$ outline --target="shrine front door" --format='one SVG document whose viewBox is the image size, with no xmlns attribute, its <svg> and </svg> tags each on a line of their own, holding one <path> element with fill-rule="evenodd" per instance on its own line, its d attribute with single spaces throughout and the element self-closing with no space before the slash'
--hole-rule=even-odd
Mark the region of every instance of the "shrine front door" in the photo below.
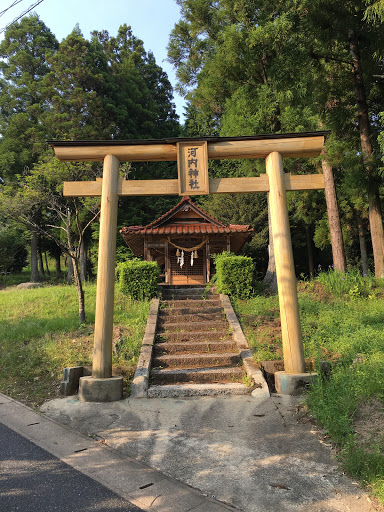
<svg viewBox="0 0 384 512">
<path fill-rule="evenodd" d="M 175 285 L 187 285 L 206 284 L 206 250 L 204 246 L 198 250 L 193 252 L 182 251 L 178 251 L 173 246 L 170 250 L 170 284 Z"/>
</svg>

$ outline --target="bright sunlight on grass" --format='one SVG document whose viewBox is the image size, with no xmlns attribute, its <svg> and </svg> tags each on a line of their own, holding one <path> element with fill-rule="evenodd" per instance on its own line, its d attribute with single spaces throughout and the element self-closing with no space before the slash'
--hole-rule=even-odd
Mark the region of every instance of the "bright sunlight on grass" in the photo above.
<svg viewBox="0 0 384 512">
<path fill-rule="evenodd" d="M 77 294 L 75 287 L 63 285 L 24 290 L 19 290 L 13 287 L 0 291 L 0 391 L 32 405 L 38 405 L 48 398 L 57 396 L 63 369 L 67 366 L 84 365 L 92 365 L 93 331 L 96 286 L 92 284 L 85 284 L 85 294 L 87 323 L 79 327 Z M 116 291 L 114 318 L 114 354 L 113 358 L 114 374 L 124 375 L 127 387 L 136 365 L 150 302 L 131 301 Z"/>
</svg>

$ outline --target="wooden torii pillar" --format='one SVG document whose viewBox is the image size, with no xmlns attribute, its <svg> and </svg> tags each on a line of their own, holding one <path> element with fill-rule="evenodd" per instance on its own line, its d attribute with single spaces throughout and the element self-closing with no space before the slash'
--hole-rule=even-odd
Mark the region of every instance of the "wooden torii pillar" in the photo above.
<svg viewBox="0 0 384 512">
<path fill-rule="evenodd" d="M 100 232 L 93 365 L 92 377 L 83 377 L 80 381 L 79 397 L 85 401 L 111 401 L 120 399 L 122 395 L 122 378 L 112 376 L 112 340 L 114 297 L 116 240 L 117 220 L 117 205 L 119 196 L 175 195 L 211 193 L 269 192 L 270 210 L 277 275 L 285 372 L 276 374 L 276 384 L 278 392 L 289 394 L 293 391 L 296 382 L 307 378 L 309 374 L 305 374 L 304 358 L 294 266 L 286 196 L 286 191 L 324 189 L 323 174 L 307 175 L 286 175 L 283 170 L 283 158 L 316 157 L 320 155 L 327 132 L 300 133 L 227 138 L 175 139 L 132 141 L 48 141 L 61 161 L 103 161 L 103 178 L 92 182 L 64 182 L 64 196 L 101 196 Z M 189 151 L 200 147 L 205 159 L 244 159 L 266 158 L 266 174 L 257 177 L 223 178 L 208 179 L 208 164 L 204 172 L 204 188 L 197 187 L 197 180 L 191 179 L 188 190 L 189 176 L 196 179 L 196 174 L 191 174 L 193 168 L 186 168 L 180 176 L 181 154 L 185 155 L 185 162 L 193 162 Z M 119 180 L 119 163 L 125 161 L 137 162 L 148 161 L 177 161 L 179 165 L 179 179 L 159 180 Z"/>
</svg>

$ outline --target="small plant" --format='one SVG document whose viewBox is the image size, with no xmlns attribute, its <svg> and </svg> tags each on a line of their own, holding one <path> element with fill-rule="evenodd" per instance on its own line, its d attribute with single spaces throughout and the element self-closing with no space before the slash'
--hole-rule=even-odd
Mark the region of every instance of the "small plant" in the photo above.
<svg viewBox="0 0 384 512">
<path fill-rule="evenodd" d="M 202 294 L 202 300 L 206 300 L 209 293 L 210 292 L 212 292 L 215 286 L 217 275 L 213 275 L 210 281 L 206 285 Z"/>
<path fill-rule="evenodd" d="M 245 386 L 250 388 L 253 387 L 253 380 L 251 375 L 245 374 L 244 375 L 242 381 Z"/>
<path fill-rule="evenodd" d="M 351 288 L 350 289 L 348 293 L 348 294 L 351 299 L 355 299 L 361 297 L 361 293 L 359 289 L 359 287 L 357 284 Z"/>
</svg>

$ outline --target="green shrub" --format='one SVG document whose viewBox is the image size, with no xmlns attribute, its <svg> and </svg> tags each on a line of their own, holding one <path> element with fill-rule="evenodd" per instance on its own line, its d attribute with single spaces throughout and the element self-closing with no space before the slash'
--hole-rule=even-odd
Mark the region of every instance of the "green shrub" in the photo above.
<svg viewBox="0 0 384 512">
<path fill-rule="evenodd" d="M 133 259 L 120 264 L 118 268 L 120 291 L 124 294 L 136 300 L 152 299 L 157 293 L 157 285 L 160 274 L 160 269 L 156 262 L 141 261 L 137 259 Z"/>
<path fill-rule="evenodd" d="M 227 294 L 241 299 L 245 299 L 251 297 L 253 289 L 252 284 L 254 267 L 252 258 L 244 256 L 237 256 L 227 252 L 222 253 L 214 256 L 214 260 L 216 265 L 216 284 L 219 292 Z"/>
</svg>

